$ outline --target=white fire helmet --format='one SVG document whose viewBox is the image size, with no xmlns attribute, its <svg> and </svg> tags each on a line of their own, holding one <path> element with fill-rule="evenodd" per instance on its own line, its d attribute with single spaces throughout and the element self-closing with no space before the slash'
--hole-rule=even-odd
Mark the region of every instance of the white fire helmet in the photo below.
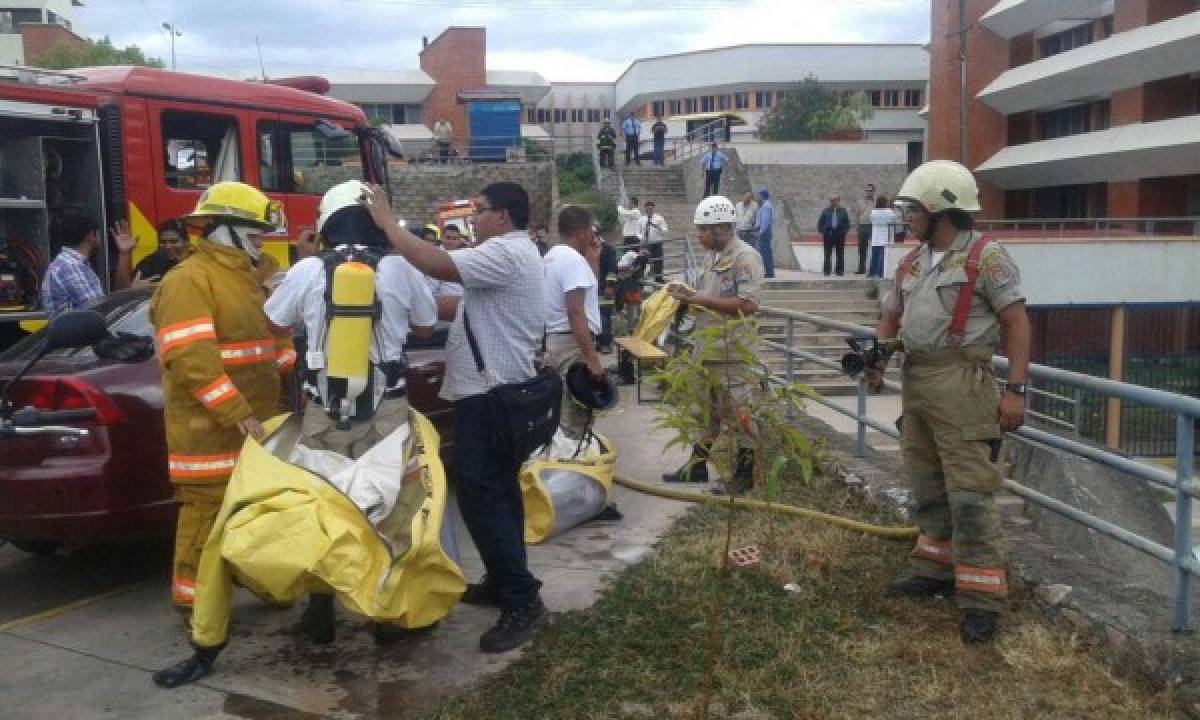
<svg viewBox="0 0 1200 720">
<path fill-rule="evenodd" d="M 717 195 L 713 195 L 704 199 L 697 205 L 694 216 L 694 225 L 701 226 L 723 224 L 732 224 L 736 222 L 736 215 L 734 205 L 727 197 Z"/>
</svg>

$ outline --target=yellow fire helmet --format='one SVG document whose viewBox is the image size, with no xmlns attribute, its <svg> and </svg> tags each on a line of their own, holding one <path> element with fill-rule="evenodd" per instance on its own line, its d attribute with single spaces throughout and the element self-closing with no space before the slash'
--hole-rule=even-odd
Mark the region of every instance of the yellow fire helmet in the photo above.
<svg viewBox="0 0 1200 720">
<path fill-rule="evenodd" d="M 243 182 L 227 181 L 214 184 L 202 194 L 193 212 L 182 218 L 184 222 L 194 225 L 223 222 L 233 225 L 254 227 L 267 232 L 275 231 L 287 224 L 281 204 L 272 200 L 256 188 Z"/>
</svg>

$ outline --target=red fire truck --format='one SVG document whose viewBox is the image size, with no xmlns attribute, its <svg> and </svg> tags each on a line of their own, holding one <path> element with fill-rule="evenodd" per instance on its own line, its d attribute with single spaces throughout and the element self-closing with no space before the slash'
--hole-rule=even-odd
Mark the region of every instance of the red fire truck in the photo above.
<svg viewBox="0 0 1200 720">
<path fill-rule="evenodd" d="M 73 70 L 61 73 L 0 65 L 0 325 L 11 332 L 13 322 L 41 321 L 38 287 L 47 263 L 59 252 L 61 219 L 74 212 L 89 216 L 107 228 L 120 219 L 128 222 L 137 240 L 134 263 L 157 248 L 156 225 L 191 211 L 204 188 L 221 180 L 240 180 L 256 186 L 284 204 L 289 225 L 267 240 L 264 249 L 288 266 L 290 244 L 304 227 L 314 225 L 319 197 L 332 185 L 352 177 L 387 185 L 387 153 L 399 153 L 383 133 L 370 125 L 360 108 L 322 95 L 329 83 L 320 78 L 298 78 L 268 83 L 231 80 L 138 67 L 105 67 Z M 106 290 L 112 278 L 115 248 L 103 247 L 93 261 Z"/>
</svg>

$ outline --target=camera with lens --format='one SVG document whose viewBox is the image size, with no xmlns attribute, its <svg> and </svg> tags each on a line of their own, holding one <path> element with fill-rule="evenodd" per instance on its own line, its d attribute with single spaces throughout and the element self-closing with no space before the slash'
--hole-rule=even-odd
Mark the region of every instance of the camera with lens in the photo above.
<svg viewBox="0 0 1200 720">
<path fill-rule="evenodd" d="M 863 338 L 847 337 L 846 341 L 852 350 L 843 355 L 840 362 L 842 371 L 849 377 L 856 378 L 866 369 L 872 367 L 885 367 L 894 351 L 892 347 L 886 344 L 881 345 L 877 339 L 871 337 L 867 346 L 867 340 Z"/>
</svg>

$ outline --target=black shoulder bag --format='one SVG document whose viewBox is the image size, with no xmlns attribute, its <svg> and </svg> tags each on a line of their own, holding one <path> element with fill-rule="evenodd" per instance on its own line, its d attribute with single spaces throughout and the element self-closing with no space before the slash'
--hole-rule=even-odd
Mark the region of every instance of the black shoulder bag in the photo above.
<svg viewBox="0 0 1200 720">
<path fill-rule="evenodd" d="M 497 439 L 512 459 L 524 462 L 534 451 L 550 442 L 559 426 L 563 385 L 558 373 L 552 368 L 542 367 L 534 378 L 523 382 L 496 385 L 487 392 L 490 408 L 495 420 Z M 485 366 L 464 307 L 464 328 L 478 371 L 486 376 Z"/>
</svg>

